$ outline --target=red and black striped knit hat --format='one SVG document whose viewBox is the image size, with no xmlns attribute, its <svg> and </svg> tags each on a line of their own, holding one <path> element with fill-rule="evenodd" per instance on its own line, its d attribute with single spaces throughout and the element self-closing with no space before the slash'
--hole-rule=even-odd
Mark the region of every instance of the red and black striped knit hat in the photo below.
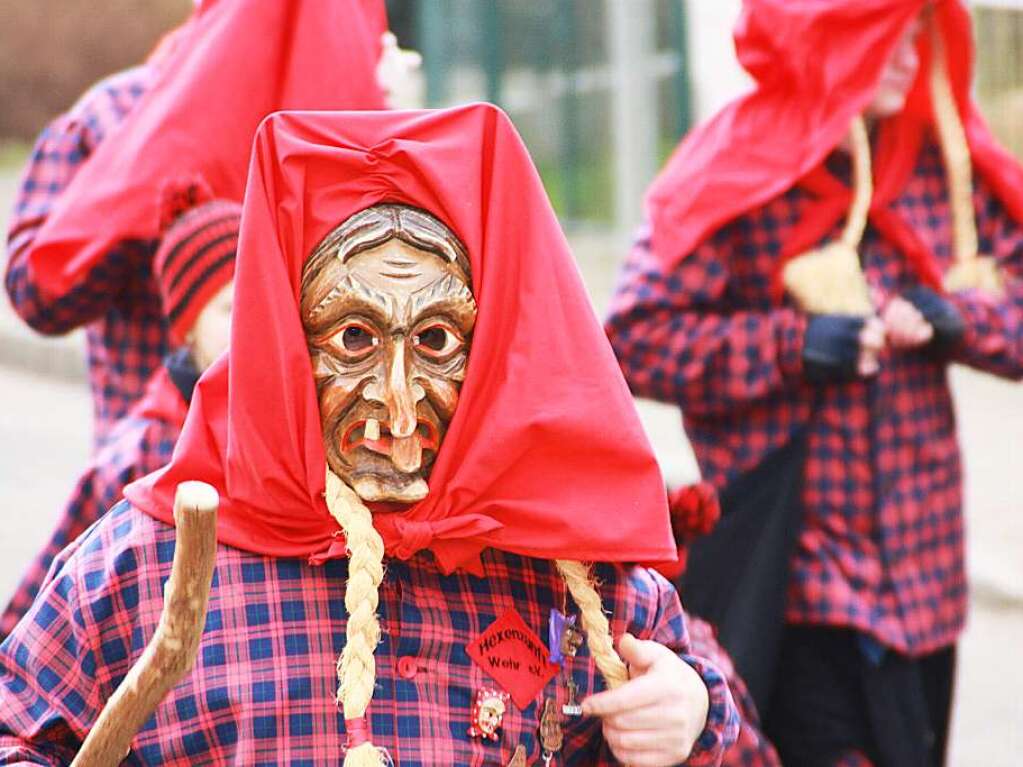
<svg viewBox="0 0 1023 767">
<path fill-rule="evenodd" d="M 168 322 L 170 339 L 173 345 L 182 345 L 201 311 L 213 296 L 233 278 L 240 222 L 241 205 L 235 202 L 226 200 L 213 200 L 193 208 L 181 215 L 167 228 L 154 259 L 154 273 L 160 289 L 165 316 Z"/>
</svg>

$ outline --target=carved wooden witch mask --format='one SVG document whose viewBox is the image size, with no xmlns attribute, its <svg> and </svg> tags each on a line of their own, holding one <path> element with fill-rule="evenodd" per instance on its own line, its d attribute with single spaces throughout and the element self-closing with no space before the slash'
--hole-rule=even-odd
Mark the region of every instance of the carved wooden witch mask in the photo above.
<svg viewBox="0 0 1023 767">
<path fill-rule="evenodd" d="M 422 500 L 428 494 L 427 477 L 456 406 L 466 367 L 476 311 L 465 247 L 445 225 L 426 212 L 408 206 L 387 204 L 370 207 L 343 222 L 324 239 L 305 265 L 302 284 L 301 313 L 315 378 L 327 464 L 364 500 L 406 503 Z"/>
</svg>

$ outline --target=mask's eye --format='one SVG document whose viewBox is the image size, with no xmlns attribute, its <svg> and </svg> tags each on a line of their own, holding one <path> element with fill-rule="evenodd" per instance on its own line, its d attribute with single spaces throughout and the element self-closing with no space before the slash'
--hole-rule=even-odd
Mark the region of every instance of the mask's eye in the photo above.
<svg viewBox="0 0 1023 767">
<path fill-rule="evenodd" d="M 443 324 L 433 324 L 420 329 L 413 337 L 413 344 L 416 351 L 430 359 L 444 360 L 463 348 L 464 342 L 460 335 L 452 329 Z"/>
<path fill-rule="evenodd" d="M 379 338 L 371 328 L 361 322 L 349 321 L 342 326 L 331 338 L 331 345 L 348 361 L 360 361 L 370 355 L 379 344 Z"/>
</svg>

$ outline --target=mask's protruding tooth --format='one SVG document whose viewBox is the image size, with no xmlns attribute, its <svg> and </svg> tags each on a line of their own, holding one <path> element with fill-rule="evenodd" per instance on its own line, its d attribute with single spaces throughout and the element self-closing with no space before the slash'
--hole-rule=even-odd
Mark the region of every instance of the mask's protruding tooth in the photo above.
<svg viewBox="0 0 1023 767">
<path fill-rule="evenodd" d="M 376 441 L 380 439 L 380 425 L 379 420 L 372 418 L 366 420 L 364 428 L 364 438 L 370 441 Z"/>
</svg>

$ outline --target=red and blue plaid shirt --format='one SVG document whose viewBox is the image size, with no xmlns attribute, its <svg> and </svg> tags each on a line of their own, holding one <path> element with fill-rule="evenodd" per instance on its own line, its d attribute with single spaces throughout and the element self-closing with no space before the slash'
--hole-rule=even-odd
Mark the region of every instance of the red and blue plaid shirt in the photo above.
<svg viewBox="0 0 1023 767">
<path fill-rule="evenodd" d="M 964 622 L 967 587 L 964 569 L 961 473 L 952 399 L 947 379 L 949 359 L 938 359 L 924 351 L 884 351 L 876 378 L 814 387 L 803 380 L 801 357 L 805 318 L 791 304 L 773 299 L 772 283 L 782 250 L 810 199 L 798 187 L 722 228 L 675 268 L 666 271 L 650 251 L 649 232 L 643 230 L 627 259 L 606 328 L 635 394 L 679 405 L 704 477 L 720 488 L 807 427 L 809 453 L 805 468 L 804 521 L 791 571 L 787 618 L 790 622 L 846 626 L 868 633 L 884 645 L 915 656 L 953 643 Z M 1007 295 L 997 302 L 972 291 L 950 296 L 967 324 L 966 337 L 951 359 L 1004 377 L 1023 377 L 1023 230 L 1011 220 L 982 179 L 977 181 L 974 198 L 982 253 L 995 255 L 1007 279 Z M 892 206 L 922 238 L 945 270 L 951 265 L 951 223 L 943 165 L 936 147 L 923 148 L 912 177 Z M 882 300 L 918 282 L 908 262 L 870 227 L 860 250 L 866 278 Z"/>
<path fill-rule="evenodd" d="M 40 135 L 22 177 L 9 228 L 6 288 L 15 310 L 31 327 L 45 334 L 62 334 L 86 325 L 90 381 L 94 402 L 94 444 L 97 449 L 105 443 L 115 423 L 124 416 L 143 393 L 144 387 L 167 351 L 167 333 L 158 290 L 150 269 L 155 242 L 126 240 L 107 253 L 83 281 L 67 294 L 50 301 L 41 295 L 27 258 L 33 242 L 59 197 L 96 148 L 140 100 L 150 79 L 150 69 L 143 66 L 114 75 L 93 87 L 67 113 L 57 118 Z"/>
<path fill-rule="evenodd" d="M 129 761 L 134 764 L 326 765 L 339 763 L 345 741 L 344 719 L 335 702 L 335 662 L 344 644 L 346 560 L 333 560 L 318 568 L 298 559 L 270 558 L 219 545 L 205 629 L 194 670 L 175 687 L 135 739 Z M 104 704 L 155 632 L 174 549 L 174 530 L 122 502 L 62 554 L 34 606 L 0 647 L 0 764 L 65 764 L 71 760 Z M 442 575 L 429 554 L 389 561 L 380 592 L 381 643 L 376 651 L 377 683 L 370 709 L 373 743 L 386 748 L 397 766 L 507 765 L 519 743 L 525 747 L 529 763 L 540 763 L 538 704 L 544 694 L 565 702 L 566 687 L 555 679 L 523 709 L 510 705 L 497 743 L 468 737 L 473 691 L 494 682 L 467 654 L 466 645 L 511 607 L 539 637 L 547 638 L 550 610 L 572 604 L 552 563 L 489 550 L 482 555 L 486 578 L 464 574 Z M 668 583 L 648 569 L 600 566 L 601 594 L 616 635 L 626 631 L 664 643 L 696 668 L 709 688 L 709 719 L 688 764 L 716 765 L 738 734 L 739 718 L 720 670 L 692 655 L 679 597 Z M 555 764 L 592 766 L 615 764 L 594 718 L 563 718 L 564 744 Z M 584 645 L 570 666 L 581 699 L 604 686 Z"/>
</svg>

